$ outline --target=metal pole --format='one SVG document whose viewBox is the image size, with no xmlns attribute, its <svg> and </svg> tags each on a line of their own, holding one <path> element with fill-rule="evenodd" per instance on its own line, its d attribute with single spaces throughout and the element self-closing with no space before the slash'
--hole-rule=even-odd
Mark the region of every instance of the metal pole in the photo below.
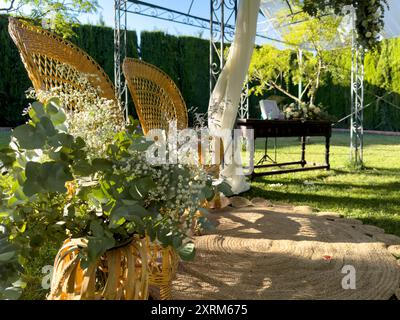
<svg viewBox="0 0 400 320">
<path fill-rule="evenodd" d="M 114 16 L 115 20 L 114 39 L 114 74 L 115 94 L 123 109 L 123 113 L 126 121 L 128 121 L 128 93 L 126 89 L 126 84 L 123 75 L 122 68 L 122 64 L 123 60 L 127 55 L 127 0 L 114 0 Z"/>
<path fill-rule="evenodd" d="M 303 86 L 302 85 L 303 63 L 303 52 L 301 48 L 298 49 L 299 59 L 299 69 L 300 73 L 298 89 L 299 106 L 300 108 L 300 102 L 302 99 Z"/>
<path fill-rule="evenodd" d="M 209 42 L 210 50 L 209 62 L 210 74 L 210 80 L 209 78 L 210 85 L 209 90 L 210 88 L 210 96 L 211 96 L 213 89 L 214 82 L 213 75 L 213 66 L 214 60 L 213 62 L 213 58 L 214 34 L 214 26 L 213 21 L 214 19 L 213 14 L 214 16 L 213 0 L 210 0 L 210 44 Z"/>
<path fill-rule="evenodd" d="M 221 33 L 220 52 L 220 71 L 222 71 L 224 67 L 225 61 L 225 56 L 224 52 L 225 48 L 225 0 L 221 0 L 221 17 L 220 21 L 221 25 Z"/>
<path fill-rule="evenodd" d="M 124 42 L 123 59 L 121 59 L 120 65 L 121 68 L 124 59 L 128 56 L 127 47 L 128 46 L 127 37 L 128 32 L 127 27 L 127 0 L 124 0 L 124 19 L 125 17 L 124 24 Z M 123 81 L 123 89 L 122 93 L 124 93 L 125 101 L 124 107 L 125 111 L 125 119 L 128 123 L 129 119 L 128 99 L 128 95 L 127 84 L 125 78 L 124 76 L 123 79 L 120 80 Z M 122 68 L 121 69 L 121 79 L 123 75 Z"/>
<path fill-rule="evenodd" d="M 353 9 L 352 16 L 353 31 L 352 34 L 352 57 L 351 80 L 351 112 L 350 135 L 350 162 L 357 166 L 363 166 L 363 136 L 364 132 L 363 125 L 364 95 L 364 64 L 365 50 L 358 42 L 356 37 L 355 20 L 356 20 L 354 7 Z"/>
<path fill-rule="evenodd" d="M 115 23 L 114 30 L 114 74 L 115 94 L 118 100 L 119 98 L 119 84 L 120 64 L 120 58 L 119 60 L 120 54 L 120 19 L 119 21 L 120 13 L 119 15 L 120 7 L 120 0 L 115 0 L 114 3 L 114 19 Z"/>
</svg>

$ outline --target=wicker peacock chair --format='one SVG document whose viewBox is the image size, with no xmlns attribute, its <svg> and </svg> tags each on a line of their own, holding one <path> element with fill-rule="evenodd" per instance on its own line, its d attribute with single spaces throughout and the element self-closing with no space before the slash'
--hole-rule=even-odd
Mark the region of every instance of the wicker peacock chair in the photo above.
<svg viewBox="0 0 400 320">
<path fill-rule="evenodd" d="M 167 132 L 171 121 L 176 121 L 178 130 L 180 130 L 188 128 L 188 113 L 185 102 L 179 89 L 171 78 L 164 72 L 155 66 L 138 59 L 130 58 L 125 58 L 123 65 L 123 70 L 139 119 L 142 129 L 145 135 L 152 129 L 161 129 Z M 215 174 L 219 174 L 219 170 L 214 169 L 219 166 L 207 166 L 207 170 Z M 223 150 L 222 141 L 220 141 L 220 155 L 223 156 Z M 201 163 L 204 163 L 200 157 L 200 144 L 199 146 L 199 158 Z"/>
<path fill-rule="evenodd" d="M 47 90 L 54 88 L 59 88 L 67 85 L 77 90 L 83 90 L 79 81 L 83 75 L 87 78 L 90 84 L 94 88 L 99 89 L 99 95 L 103 98 L 116 101 L 114 86 L 105 72 L 88 54 L 75 45 L 51 32 L 35 26 L 25 21 L 10 17 L 9 20 L 9 32 L 19 51 L 25 67 L 36 91 Z"/>
<path fill-rule="evenodd" d="M 145 136 L 151 129 L 160 129 L 168 132 L 169 125 L 171 121 L 176 121 L 178 130 L 180 130 L 188 128 L 188 114 L 185 102 L 179 89 L 171 78 L 164 72 L 155 66 L 138 59 L 130 58 L 125 58 L 123 65 L 123 70 L 129 90 L 133 99 L 142 129 Z M 222 161 L 224 153 L 223 144 L 221 138 L 214 141 L 214 147 L 219 147 L 219 157 L 217 157 L 218 163 L 215 165 L 206 165 L 201 152 L 202 147 L 199 142 L 199 162 L 205 167 L 209 174 L 219 177 L 219 165 Z"/>
<path fill-rule="evenodd" d="M 171 121 L 176 121 L 177 129 L 180 130 L 188 128 L 188 115 L 187 108 L 179 89 L 170 77 L 160 69 L 152 65 L 141 60 L 130 58 L 125 58 L 123 65 L 123 70 L 144 134 L 146 134 L 153 129 L 159 129 L 168 131 L 169 125 Z M 151 247 L 152 261 L 157 256 L 160 263 L 155 263 L 150 273 L 149 283 L 159 288 L 161 299 L 171 299 L 171 284 L 178 265 L 176 264 L 177 255 L 171 247 L 163 248 L 153 244 Z M 207 171 L 212 174 L 219 176 L 219 165 L 205 166 Z M 216 207 L 220 207 L 220 199 L 217 195 L 214 200 Z M 199 143 L 199 155 L 200 163 L 202 163 L 200 149 Z M 221 147 L 220 154 L 223 155 L 223 148 L 221 142 Z"/>
<path fill-rule="evenodd" d="M 188 117 L 186 105 L 180 92 L 176 85 L 168 75 L 158 68 L 150 64 L 140 60 L 131 58 L 126 58 L 123 64 L 123 71 L 127 81 L 128 87 L 132 96 L 136 109 L 144 134 L 146 134 L 152 129 L 157 129 L 168 130 L 170 121 L 176 121 L 178 130 L 188 128 Z"/>
</svg>

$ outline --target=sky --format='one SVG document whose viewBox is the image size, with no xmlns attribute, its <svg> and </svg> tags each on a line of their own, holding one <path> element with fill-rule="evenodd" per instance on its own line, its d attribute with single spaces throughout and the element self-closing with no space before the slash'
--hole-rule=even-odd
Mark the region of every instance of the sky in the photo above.
<svg viewBox="0 0 400 320">
<path fill-rule="evenodd" d="M 174 35 L 189 35 L 208 39 L 210 30 L 205 30 L 191 26 L 184 25 L 158 19 L 129 13 L 128 16 L 128 29 L 135 30 L 139 33 L 144 30 L 149 31 L 162 31 Z M 209 0 L 194 0 L 191 7 L 192 0 L 143 0 L 146 2 L 150 2 L 156 5 L 167 7 L 177 11 L 188 13 L 190 8 L 190 13 L 193 15 L 205 18 L 208 20 L 210 17 L 210 5 Z M 81 16 L 79 20 L 84 24 L 98 24 L 101 15 L 107 26 L 114 27 L 114 0 L 98 0 L 100 7 L 97 13 L 88 15 L 86 14 Z M 269 42 L 263 39 L 256 39 L 258 44 Z M 133 11 L 136 5 L 130 4 Z"/>
<path fill-rule="evenodd" d="M 183 25 L 146 17 L 135 14 L 128 14 L 128 28 L 136 30 L 140 33 L 141 31 L 146 30 L 152 31 L 157 30 L 163 31 L 170 34 L 181 35 L 187 35 L 200 36 L 202 31 L 204 39 L 209 31 Z M 102 15 L 107 26 L 114 26 L 114 0 L 98 0 L 100 7 L 98 13 L 89 15 L 82 15 L 79 22 L 83 23 L 96 24 L 99 20 L 100 15 Z M 151 2 L 158 5 L 168 7 L 179 11 L 188 12 L 190 7 L 191 0 L 152 0 Z M 208 0 L 194 0 L 191 13 L 202 17 L 209 18 L 209 4 Z"/>
</svg>

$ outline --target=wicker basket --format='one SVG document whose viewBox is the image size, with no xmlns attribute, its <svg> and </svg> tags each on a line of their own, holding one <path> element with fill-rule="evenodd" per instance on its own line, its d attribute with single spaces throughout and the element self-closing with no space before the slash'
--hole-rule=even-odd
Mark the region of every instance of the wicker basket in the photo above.
<svg viewBox="0 0 400 320">
<path fill-rule="evenodd" d="M 81 262 L 79 252 L 88 245 L 84 239 L 67 239 L 55 258 L 54 269 L 51 284 L 51 291 L 47 300 L 144 300 L 148 299 L 148 290 L 149 278 L 147 258 L 148 257 L 147 246 L 145 239 L 136 239 L 127 245 L 110 250 L 95 263 L 91 265 L 86 269 L 82 269 L 80 264 Z"/>
<path fill-rule="evenodd" d="M 165 248 L 158 244 L 150 241 L 148 237 L 146 237 L 146 243 L 149 255 L 148 257 L 149 273 L 149 289 L 151 297 L 156 300 L 171 300 L 172 282 L 175 278 L 179 262 L 179 257 L 176 252 L 171 246 L 165 247 Z"/>
</svg>

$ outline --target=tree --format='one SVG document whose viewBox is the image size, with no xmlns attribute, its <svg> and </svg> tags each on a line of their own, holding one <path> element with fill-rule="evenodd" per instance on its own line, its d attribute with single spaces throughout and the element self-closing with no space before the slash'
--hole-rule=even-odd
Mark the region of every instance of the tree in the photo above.
<svg viewBox="0 0 400 320">
<path fill-rule="evenodd" d="M 256 93 L 261 94 L 270 89 L 276 89 L 299 104 L 304 103 L 307 97 L 311 105 L 314 104 L 317 91 L 321 85 L 323 80 L 323 75 L 329 68 L 329 64 L 325 58 L 326 51 L 336 40 L 338 35 L 338 31 L 342 18 L 335 16 L 326 16 L 318 18 L 312 18 L 306 13 L 302 12 L 294 15 L 290 24 L 286 21 L 290 12 L 284 10 L 276 17 L 278 26 L 282 33 L 282 37 L 284 41 L 290 44 L 291 49 L 280 50 L 270 46 L 266 46 L 256 49 L 250 66 L 250 80 L 258 84 L 253 88 Z M 285 83 L 292 83 L 296 85 L 303 84 L 302 91 L 298 97 L 292 94 L 285 87 Z"/>
<path fill-rule="evenodd" d="M 73 28 L 75 26 L 79 23 L 78 16 L 84 13 L 92 13 L 96 12 L 99 6 L 97 0 L 71 0 L 67 1 L 63 0 L 0 0 L 0 13 L 12 14 L 18 16 L 28 17 L 36 21 L 40 21 L 44 24 L 47 25 L 56 32 L 67 38 L 74 35 Z M 25 13 L 29 10 L 29 14 Z"/>
</svg>

